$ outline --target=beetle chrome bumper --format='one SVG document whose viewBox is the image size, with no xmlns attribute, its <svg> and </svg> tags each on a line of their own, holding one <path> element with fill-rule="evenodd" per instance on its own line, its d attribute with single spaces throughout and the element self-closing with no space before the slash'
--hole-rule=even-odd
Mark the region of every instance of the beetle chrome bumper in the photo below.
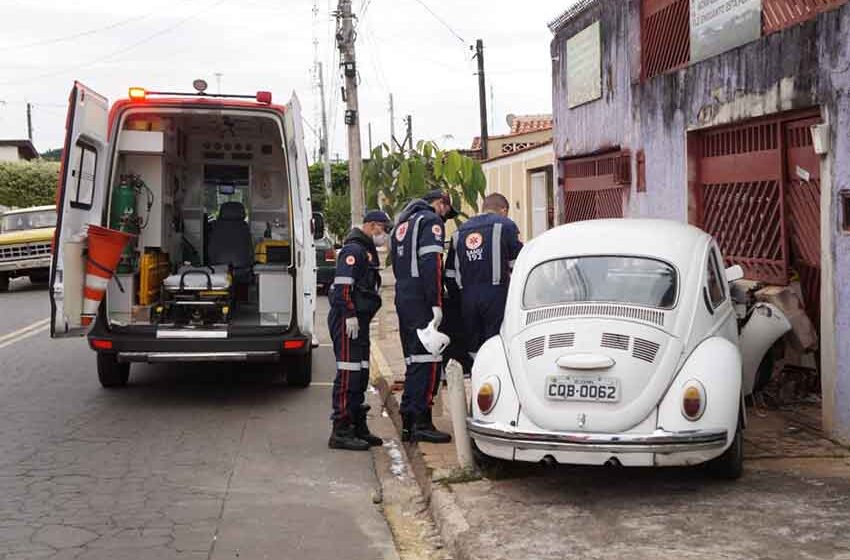
<svg viewBox="0 0 850 560">
<path fill-rule="evenodd" d="M 706 450 L 722 448 L 726 445 L 728 433 L 726 429 L 697 430 L 670 432 L 658 429 L 649 434 L 612 434 L 544 431 L 524 431 L 499 423 L 489 422 L 468 418 L 467 425 L 473 439 L 496 444 L 512 446 L 521 449 L 556 451 L 602 452 L 619 453 L 654 453 L 665 454 Z"/>
</svg>

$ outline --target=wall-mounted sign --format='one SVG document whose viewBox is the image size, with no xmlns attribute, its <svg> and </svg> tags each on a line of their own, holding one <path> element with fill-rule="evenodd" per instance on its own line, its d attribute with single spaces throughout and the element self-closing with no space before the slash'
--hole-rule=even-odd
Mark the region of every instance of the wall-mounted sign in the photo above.
<svg viewBox="0 0 850 560">
<path fill-rule="evenodd" d="M 759 39 L 761 35 L 762 0 L 690 0 L 690 60 L 692 64 Z"/>
<path fill-rule="evenodd" d="M 601 72 L 601 42 L 600 23 L 597 21 L 567 40 L 566 48 L 567 54 L 567 98 L 569 109 L 602 97 Z"/>
</svg>

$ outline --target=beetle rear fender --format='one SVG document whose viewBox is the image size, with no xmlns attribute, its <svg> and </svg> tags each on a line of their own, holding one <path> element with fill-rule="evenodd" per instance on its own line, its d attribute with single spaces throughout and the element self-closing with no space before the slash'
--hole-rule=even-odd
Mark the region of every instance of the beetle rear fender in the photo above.
<svg viewBox="0 0 850 560">
<path fill-rule="evenodd" d="M 501 336 L 497 335 L 485 342 L 478 352 L 473 365 L 471 383 L 472 417 L 479 419 L 508 424 L 517 420 L 519 409 L 519 403 L 507 358 L 504 344 Z M 477 396 L 482 385 L 495 376 L 498 385 L 495 405 L 489 413 L 483 414 L 478 406 Z"/>
<path fill-rule="evenodd" d="M 700 429 L 723 428 L 727 430 L 727 446 L 731 443 L 738 425 L 741 403 L 742 373 L 742 363 L 738 346 L 726 339 L 714 336 L 702 342 L 687 359 L 668 389 L 659 406 L 658 427 L 670 431 L 680 431 Z M 701 386 L 702 392 L 703 408 L 701 416 L 695 420 L 690 420 L 685 416 L 683 402 L 686 388 L 697 385 Z"/>
</svg>

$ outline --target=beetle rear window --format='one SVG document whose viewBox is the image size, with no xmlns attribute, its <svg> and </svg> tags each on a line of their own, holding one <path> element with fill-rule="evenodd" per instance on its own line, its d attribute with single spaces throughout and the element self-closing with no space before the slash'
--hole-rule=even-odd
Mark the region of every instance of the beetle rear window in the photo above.
<svg viewBox="0 0 850 560">
<path fill-rule="evenodd" d="M 669 309 L 675 307 L 678 287 L 677 271 L 670 265 L 658 260 L 641 257 L 611 256 L 588 256 L 547 261 L 535 267 L 529 275 L 523 297 L 523 306 L 528 309 L 566 303 L 594 302 L 617 303 L 640 306 Z"/>
</svg>

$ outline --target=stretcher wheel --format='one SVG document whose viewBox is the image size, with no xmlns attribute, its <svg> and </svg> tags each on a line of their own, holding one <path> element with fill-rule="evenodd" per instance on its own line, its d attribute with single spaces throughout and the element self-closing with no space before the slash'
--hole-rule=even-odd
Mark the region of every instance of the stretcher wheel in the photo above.
<svg viewBox="0 0 850 560">
<path fill-rule="evenodd" d="M 130 363 L 119 363 L 116 354 L 111 353 L 97 352 L 97 366 L 99 381 L 104 388 L 114 388 L 126 386 L 129 378 L 130 368 Z"/>
<path fill-rule="evenodd" d="M 305 355 L 285 358 L 283 364 L 288 385 L 293 387 L 302 388 L 308 387 L 312 381 L 312 352 Z"/>
</svg>

